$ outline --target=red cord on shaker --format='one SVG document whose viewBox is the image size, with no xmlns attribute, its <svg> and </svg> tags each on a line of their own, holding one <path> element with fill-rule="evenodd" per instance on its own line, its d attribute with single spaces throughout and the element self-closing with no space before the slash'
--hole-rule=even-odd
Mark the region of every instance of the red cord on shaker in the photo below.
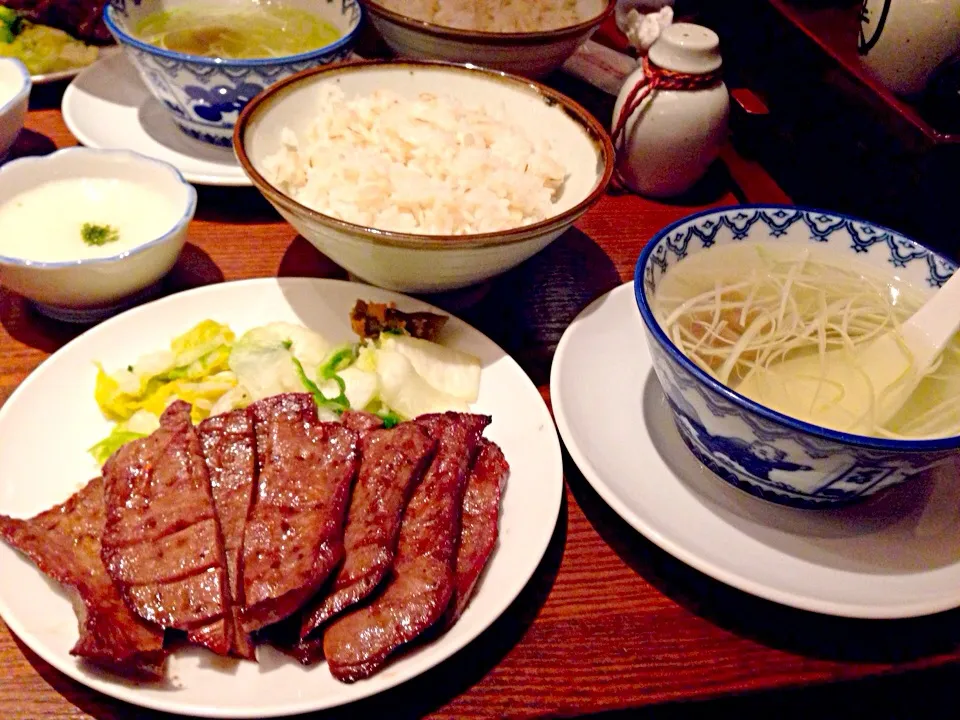
<svg viewBox="0 0 960 720">
<path fill-rule="evenodd" d="M 720 75 L 719 37 L 706 27 L 686 23 L 667 26 L 642 61 L 641 66 L 627 78 L 618 97 L 613 116 L 612 135 L 617 154 L 617 182 L 640 194 L 655 197 L 672 197 L 686 192 L 707 172 L 727 138 L 729 115 L 729 95 Z"/>
</svg>

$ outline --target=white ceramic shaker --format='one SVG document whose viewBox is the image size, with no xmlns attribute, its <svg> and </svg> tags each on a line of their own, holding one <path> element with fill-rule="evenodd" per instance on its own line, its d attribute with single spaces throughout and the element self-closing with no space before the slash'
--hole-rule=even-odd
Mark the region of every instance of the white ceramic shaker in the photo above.
<svg viewBox="0 0 960 720">
<path fill-rule="evenodd" d="M 620 181 L 639 194 L 655 197 L 669 197 L 684 193 L 703 177 L 727 139 L 730 107 L 727 87 L 721 81 L 701 90 L 653 90 L 626 121 L 623 134 L 617 145 L 617 169 Z M 648 58 L 651 63 L 666 70 L 693 75 L 706 75 L 718 71 L 721 65 L 718 35 L 710 29 L 689 23 L 676 23 L 665 28 L 660 37 L 649 50 Z M 631 89 L 645 77 L 642 64 L 626 80 L 619 94 L 613 116 L 614 129 Z"/>
<path fill-rule="evenodd" d="M 878 80 L 896 93 L 908 96 L 922 92 L 931 76 L 941 64 L 960 51 L 960 0 L 863 0 L 858 50 L 864 67 Z"/>
</svg>

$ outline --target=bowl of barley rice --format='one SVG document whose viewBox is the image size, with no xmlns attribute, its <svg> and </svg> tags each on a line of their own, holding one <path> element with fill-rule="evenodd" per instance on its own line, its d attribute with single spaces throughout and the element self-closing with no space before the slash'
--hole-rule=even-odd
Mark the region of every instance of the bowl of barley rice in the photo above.
<svg viewBox="0 0 960 720">
<path fill-rule="evenodd" d="M 538 79 L 558 68 L 591 36 L 615 8 L 615 0 L 443 0 L 361 0 L 368 17 L 386 44 L 400 57 L 470 63 Z"/>
<path fill-rule="evenodd" d="M 234 148 L 244 171 L 262 194 L 297 231 L 323 253 L 358 278 L 384 288 L 412 293 L 432 293 L 468 287 L 502 273 L 548 246 L 599 200 L 611 179 L 614 153 L 608 133 L 592 115 L 569 98 L 532 80 L 469 65 L 419 61 L 365 61 L 309 69 L 276 84 L 254 99 L 244 110 L 235 127 Z"/>
</svg>

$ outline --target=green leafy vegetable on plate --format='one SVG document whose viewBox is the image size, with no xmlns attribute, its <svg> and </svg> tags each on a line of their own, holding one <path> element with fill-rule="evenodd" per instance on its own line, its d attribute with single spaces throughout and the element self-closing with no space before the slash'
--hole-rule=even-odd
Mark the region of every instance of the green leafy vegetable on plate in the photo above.
<svg viewBox="0 0 960 720">
<path fill-rule="evenodd" d="M 5 43 L 12 43 L 16 37 L 21 31 L 22 27 L 22 19 L 17 12 L 4 6 L 0 6 L 0 42 Z"/>
<path fill-rule="evenodd" d="M 168 349 L 144 355 L 135 362 L 110 374 L 99 364 L 94 395 L 103 415 L 116 423 L 109 435 L 89 450 L 100 464 L 125 443 L 150 434 L 159 424 L 159 416 L 175 398 L 191 403 L 193 421 L 246 406 L 263 398 L 287 392 L 309 392 L 315 399 L 321 420 L 337 420 L 347 409 L 362 410 L 379 415 L 387 428 L 420 414 L 452 410 L 465 411 L 477 400 L 480 378 L 480 361 L 472 355 L 428 341 L 391 333 L 335 346 L 317 332 L 296 324 L 276 322 L 252 328 L 237 338 L 229 327 L 208 318 L 173 340 Z"/>
<path fill-rule="evenodd" d="M 34 24 L 24 19 L 13 9 L 0 5 L 0 56 L 20 59 L 27 68 L 31 75 L 40 75 L 81 68 L 92 64 L 99 56 L 98 47 L 90 46 L 58 29 L 43 25 Z"/>
</svg>

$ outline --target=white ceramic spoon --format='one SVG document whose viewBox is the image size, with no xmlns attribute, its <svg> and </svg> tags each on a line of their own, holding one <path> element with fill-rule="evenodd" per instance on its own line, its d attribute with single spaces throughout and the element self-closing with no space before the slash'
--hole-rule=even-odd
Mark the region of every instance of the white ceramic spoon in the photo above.
<svg viewBox="0 0 960 720">
<path fill-rule="evenodd" d="M 898 331 L 890 331 L 854 350 L 840 349 L 830 351 L 821 358 L 818 354 L 805 355 L 770 366 L 767 371 L 749 376 L 735 389 L 766 406 L 795 418 L 826 427 L 864 435 L 889 421 L 903 406 L 943 350 L 960 328 L 960 272 L 956 272 Z"/>
</svg>

